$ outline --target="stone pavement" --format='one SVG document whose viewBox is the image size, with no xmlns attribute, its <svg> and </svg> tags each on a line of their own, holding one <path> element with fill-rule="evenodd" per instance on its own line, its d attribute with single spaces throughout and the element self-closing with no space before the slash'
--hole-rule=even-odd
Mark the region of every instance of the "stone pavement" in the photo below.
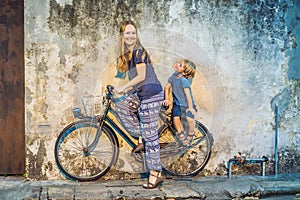
<svg viewBox="0 0 300 200">
<path fill-rule="evenodd" d="M 162 199 L 166 200 L 179 199 L 204 199 L 208 200 L 229 199 L 257 199 L 300 200 L 300 174 L 281 174 L 276 176 L 234 176 L 230 179 L 224 176 L 210 177 L 198 177 L 191 179 L 165 179 L 163 185 L 157 188 L 150 190 L 144 189 L 140 186 L 147 180 L 143 179 L 123 180 L 113 180 L 108 181 L 100 180 L 92 182 L 77 182 L 65 180 L 34 181 L 30 181 L 20 177 L 0 177 L 0 200 L 44 200 L 48 199 L 55 200 L 67 200 L 74 199 L 78 200 L 89 199 L 93 200 L 116 199 L 133 199 L 144 200 L 153 199 L 158 200 Z"/>
</svg>

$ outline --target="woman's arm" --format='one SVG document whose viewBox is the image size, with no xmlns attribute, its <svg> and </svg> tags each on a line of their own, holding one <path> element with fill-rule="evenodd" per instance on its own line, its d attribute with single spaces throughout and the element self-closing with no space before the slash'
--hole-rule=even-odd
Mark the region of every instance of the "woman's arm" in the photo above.
<svg viewBox="0 0 300 200">
<path fill-rule="evenodd" d="M 146 76 L 146 64 L 144 63 L 140 63 L 136 65 L 137 75 L 137 76 L 132 79 L 124 84 L 120 86 L 115 87 L 115 91 L 118 93 L 122 93 L 123 92 L 127 89 L 132 87 L 136 85 L 144 80 L 145 80 Z"/>
</svg>

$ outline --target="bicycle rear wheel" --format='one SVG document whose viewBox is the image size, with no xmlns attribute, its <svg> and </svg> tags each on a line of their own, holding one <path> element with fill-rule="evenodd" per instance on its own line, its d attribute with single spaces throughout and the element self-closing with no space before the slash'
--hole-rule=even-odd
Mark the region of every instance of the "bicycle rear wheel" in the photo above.
<svg viewBox="0 0 300 200">
<path fill-rule="evenodd" d="M 160 154 L 161 156 L 161 160 L 164 171 L 171 175 L 176 176 L 194 176 L 203 170 L 207 163 L 210 157 L 211 153 L 212 142 L 212 138 L 208 130 L 204 125 L 197 121 L 195 128 L 195 137 L 193 143 L 188 147 L 181 146 L 179 141 L 176 137 L 172 127 L 166 126 L 160 133 L 159 141 L 161 146 Z"/>
<path fill-rule="evenodd" d="M 55 160 L 60 171 L 66 178 L 81 181 L 90 181 L 98 179 L 107 173 L 112 165 L 114 165 L 118 156 L 118 143 L 115 135 L 111 132 L 109 128 L 104 125 L 101 130 L 98 125 L 97 120 L 89 119 L 91 120 L 83 120 L 72 123 L 62 130 L 57 139 L 55 146 Z M 96 143 L 90 150 L 87 149 L 95 139 L 98 132 L 100 135 L 99 139 Z"/>
</svg>

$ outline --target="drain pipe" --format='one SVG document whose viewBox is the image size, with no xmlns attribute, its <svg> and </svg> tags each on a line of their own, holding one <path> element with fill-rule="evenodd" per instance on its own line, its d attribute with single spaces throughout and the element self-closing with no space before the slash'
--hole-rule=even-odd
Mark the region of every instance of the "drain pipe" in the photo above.
<svg viewBox="0 0 300 200">
<path fill-rule="evenodd" d="M 278 106 L 276 102 L 275 107 L 275 137 L 274 152 L 274 167 L 275 177 L 278 173 Z"/>
</svg>

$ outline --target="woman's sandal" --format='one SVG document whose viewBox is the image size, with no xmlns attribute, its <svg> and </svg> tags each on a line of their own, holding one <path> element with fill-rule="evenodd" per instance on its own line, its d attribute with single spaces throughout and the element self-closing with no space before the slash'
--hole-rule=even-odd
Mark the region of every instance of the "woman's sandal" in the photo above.
<svg viewBox="0 0 300 200">
<path fill-rule="evenodd" d="M 179 132 L 181 133 L 177 133 L 176 136 L 179 140 L 182 145 L 184 146 L 188 145 L 188 140 L 184 132 Z"/>
<path fill-rule="evenodd" d="M 157 171 L 153 172 L 155 171 L 151 172 L 150 173 L 150 177 L 149 175 L 148 182 L 145 184 L 143 184 L 143 187 L 147 189 L 153 189 L 162 184 L 163 182 L 163 178 L 161 178 L 161 172 Z M 150 178 L 151 176 L 154 177 L 156 177 L 156 179 L 154 183 L 150 182 Z M 154 174 L 155 173 L 157 174 Z"/>
</svg>

